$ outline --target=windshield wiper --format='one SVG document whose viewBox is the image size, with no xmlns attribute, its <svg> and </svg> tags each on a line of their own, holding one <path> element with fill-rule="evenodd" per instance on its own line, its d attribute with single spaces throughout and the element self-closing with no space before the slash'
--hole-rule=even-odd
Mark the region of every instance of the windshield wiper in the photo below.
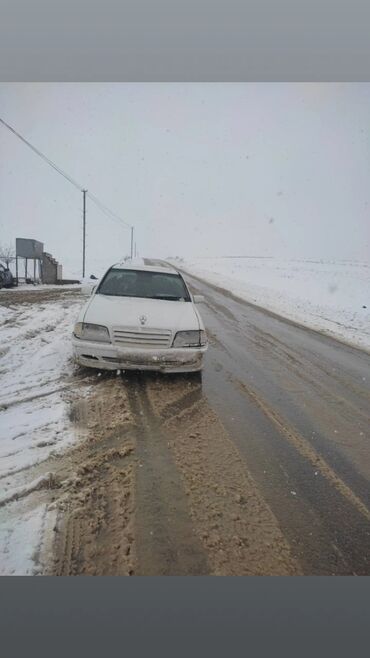
<svg viewBox="0 0 370 658">
<path fill-rule="evenodd" d="M 156 295 L 152 296 L 140 295 L 120 293 L 106 292 L 102 290 L 98 290 L 95 294 L 100 294 L 108 296 L 126 297 L 142 299 L 154 299 L 172 301 L 187 301 L 187 298 L 181 297 L 174 295 Z"/>
<path fill-rule="evenodd" d="M 178 296 L 174 295 L 154 295 L 154 296 L 150 298 L 155 299 L 156 299 L 172 301 L 180 301 L 182 298 Z"/>
</svg>

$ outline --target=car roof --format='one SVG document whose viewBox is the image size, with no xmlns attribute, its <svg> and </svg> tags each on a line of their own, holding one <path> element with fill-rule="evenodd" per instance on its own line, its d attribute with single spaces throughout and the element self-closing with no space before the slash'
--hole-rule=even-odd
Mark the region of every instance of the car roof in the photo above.
<svg viewBox="0 0 370 658">
<path fill-rule="evenodd" d="M 159 260 L 155 259 L 139 258 L 133 258 L 114 264 L 111 269 L 122 269 L 135 270 L 157 272 L 162 273 L 175 274 L 179 274 L 175 267 L 164 261 Z"/>
</svg>

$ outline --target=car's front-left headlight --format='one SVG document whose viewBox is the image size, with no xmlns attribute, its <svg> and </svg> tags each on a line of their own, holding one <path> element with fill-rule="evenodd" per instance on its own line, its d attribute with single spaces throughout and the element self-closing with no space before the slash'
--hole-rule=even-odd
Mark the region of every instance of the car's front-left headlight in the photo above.
<svg viewBox="0 0 370 658">
<path fill-rule="evenodd" d="M 206 332 L 202 330 L 190 330 L 188 331 L 183 331 L 177 332 L 173 343 L 173 347 L 204 347 L 207 343 Z"/>
<path fill-rule="evenodd" d="M 75 325 L 73 333 L 76 338 L 85 340 L 110 343 L 111 342 L 109 334 L 108 328 L 104 326 L 90 323 L 84 323 L 80 322 Z"/>
</svg>

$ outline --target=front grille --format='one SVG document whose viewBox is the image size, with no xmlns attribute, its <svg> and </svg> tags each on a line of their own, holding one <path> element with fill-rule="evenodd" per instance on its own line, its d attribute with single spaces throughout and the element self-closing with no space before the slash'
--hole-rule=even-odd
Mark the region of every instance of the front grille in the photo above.
<svg viewBox="0 0 370 658">
<path fill-rule="evenodd" d="M 113 339 L 114 343 L 125 347 L 148 348 L 167 348 L 171 346 L 172 333 L 170 330 L 152 329 L 148 329 L 144 328 L 134 331 L 128 328 L 113 328 Z"/>
</svg>

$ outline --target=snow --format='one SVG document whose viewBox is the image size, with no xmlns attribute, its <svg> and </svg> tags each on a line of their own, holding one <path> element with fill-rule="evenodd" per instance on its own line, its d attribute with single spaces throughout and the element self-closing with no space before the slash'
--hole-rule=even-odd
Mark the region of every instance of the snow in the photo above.
<svg viewBox="0 0 370 658">
<path fill-rule="evenodd" d="M 68 363 L 71 357 L 71 344 L 70 335 L 81 301 L 74 301 L 62 299 L 57 301 L 28 304 L 15 305 L 10 308 L 0 308 L 1 337 L 0 358 L 0 373 L 2 379 L 0 393 L 0 405 L 7 405 L 13 401 L 15 395 L 18 402 L 25 396 L 36 395 L 50 391 L 54 384 L 60 380 L 62 373 L 71 372 L 71 367 Z"/>
<path fill-rule="evenodd" d="M 248 301 L 308 327 L 322 332 L 367 351 L 370 351 L 370 263 L 359 261 L 311 260 L 290 260 L 268 257 L 221 257 L 217 258 L 178 259 L 172 260 L 174 264 L 188 272 L 230 291 Z"/>
<path fill-rule="evenodd" d="M 25 485 L 12 488 L 13 489 L 8 490 L 6 494 L 0 497 L 0 508 L 9 502 L 26 496 L 31 493 L 40 489 L 48 486 L 55 476 L 53 472 L 50 472 L 45 474 L 41 475 L 33 480 L 29 483 Z"/>
<path fill-rule="evenodd" d="M 0 477 L 16 473 L 42 462 L 52 454 L 64 449 L 73 441 L 74 435 L 68 428 L 68 421 L 65 410 L 65 404 L 58 393 L 37 400 L 15 405 L 1 414 L 0 419 Z M 2 488 L 0 483 L 0 493 Z"/>
<path fill-rule="evenodd" d="M 30 508 L 29 500 L 43 485 L 50 473 L 41 475 L 32 473 L 32 469 L 52 456 L 61 454 L 76 438 L 68 416 L 68 409 L 63 394 L 69 388 L 73 367 L 71 344 L 71 332 L 80 307 L 84 300 L 80 295 L 70 296 L 62 294 L 46 301 L 42 294 L 38 300 L 37 293 L 51 287 L 44 286 L 32 288 L 32 303 L 15 303 L 16 293 L 8 307 L 0 306 L 0 547 L 0 574 L 26 574 L 38 572 L 37 561 L 47 515 L 45 505 Z M 7 300 L 7 291 L 1 299 Z"/>
<path fill-rule="evenodd" d="M 8 516 L 0 515 L 0 575 L 35 575 L 40 572 L 39 558 L 47 512 L 47 507 L 45 504 L 37 506 L 36 508 L 25 512 L 20 516 L 16 513 L 14 517 L 11 513 L 16 503 L 12 503 L 8 508 Z"/>
</svg>

